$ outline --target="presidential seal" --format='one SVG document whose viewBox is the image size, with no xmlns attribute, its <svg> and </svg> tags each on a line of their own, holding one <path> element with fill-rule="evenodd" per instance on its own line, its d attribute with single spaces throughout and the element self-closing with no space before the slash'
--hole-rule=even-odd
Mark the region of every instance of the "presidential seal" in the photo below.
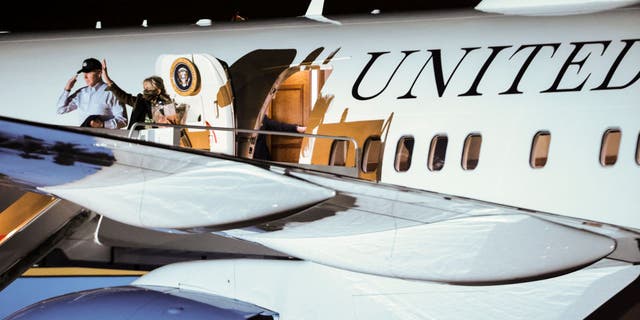
<svg viewBox="0 0 640 320">
<path fill-rule="evenodd" d="M 186 96 L 191 96 L 197 94 L 200 89 L 200 80 L 199 73 L 194 63 L 186 58 L 178 58 L 173 63 L 170 70 L 171 74 L 171 83 L 174 89 L 179 95 Z"/>
</svg>

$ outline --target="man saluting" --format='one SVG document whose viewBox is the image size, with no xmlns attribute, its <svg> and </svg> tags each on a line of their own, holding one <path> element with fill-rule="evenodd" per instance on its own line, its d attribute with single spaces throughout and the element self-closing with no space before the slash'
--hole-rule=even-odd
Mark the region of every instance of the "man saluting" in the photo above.
<svg viewBox="0 0 640 320">
<path fill-rule="evenodd" d="M 62 114 L 78 110 L 83 113 L 84 122 L 82 126 L 98 128 L 108 128 L 113 129 L 126 127 L 127 123 L 127 115 L 126 108 L 120 103 L 112 92 L 106 90 L 107 86 L 101 78 L 102 68 L 101 62 L 94 58 L 89 58 L 83 61 L 82 67 L 67 83 L 57 103 L 57 113 Z M 84 79 L 87 85 L 70 94 L 78 76 L 80 73 L 84 73 Z"/>
</svg>

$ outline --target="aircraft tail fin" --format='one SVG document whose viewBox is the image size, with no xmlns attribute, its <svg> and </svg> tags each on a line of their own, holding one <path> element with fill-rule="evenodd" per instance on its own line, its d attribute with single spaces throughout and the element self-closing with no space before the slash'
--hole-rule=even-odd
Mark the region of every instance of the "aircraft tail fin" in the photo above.
<svg viewBox="0 0 640 320">
<path fill-rule="evenodd" d="M 325 23 L 329 23 L 338 25 L 342 24 L 338 21 L 333 20 L 323 16 L 324 0 L 312 0 L 310 3 L 308 8 L 304 16 L 309 19 Z"/>
</svg>

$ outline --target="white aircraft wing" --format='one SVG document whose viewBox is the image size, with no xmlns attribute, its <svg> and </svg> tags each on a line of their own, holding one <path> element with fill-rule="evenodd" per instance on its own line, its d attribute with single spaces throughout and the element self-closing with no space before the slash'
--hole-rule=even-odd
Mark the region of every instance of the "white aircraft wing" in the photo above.
<svg viewBox="0 0 640 320">
<path fill-rule="evenodd" d="M 416 190 L 408 190 L 350 179 L 339 179 L 320 174 L 291 171 L 290 176 L 331 188 L 338 193 L 335 197 L 293 216 L 261 225 L 257 228 L 228 230 L 225 234 L 259 243 L 271 248 L 297 257 L 348 270 L 400 278 L 463 284 L 508 283 L 547 277 L 588 265 L 610 254 L 616 248 L 616 242 L 608 237 L 541 219 L 525 211 L 477 201 Z"/>
<path fill-rule="evenodd" d="M 343 269 L 389 277 L 461 284 L 488 284 L 509 283 L 545 278 L 579 269 L 608 256 L 616 247 L 616 241 L 609 237 L 544 219 L 525 211 L 468 199 L 457 198 L 420 190 L 411 190 L 293 168 L 272 166 L 243 159 L 175 148 L 115 137 L 92 135 L 85 131 L 0 118 L 0 172 L 16 182 L 76 203 L 118 221 L 141 227 L 172 229 L 191 232 L 214 232 L 258 243 L 295 257 Z"/>
<path fill-rule="evenodd" d="M 0 117 L 0 172 L 16 182 L 76 203 L 118 221 L 136 226 L 151 228 L 170 228 L 174 229 L 245 224 L 277 214 L 309 206 L 333 196 L 334 191 L 291 179 L 256 166 L 222 157 L 208 157 L 201 154 L 181 152 L 170 148 L 122 138 L 105 136 L 94 136 L 89 132 L 73 129 L 11 120 Z"/>
</svg>

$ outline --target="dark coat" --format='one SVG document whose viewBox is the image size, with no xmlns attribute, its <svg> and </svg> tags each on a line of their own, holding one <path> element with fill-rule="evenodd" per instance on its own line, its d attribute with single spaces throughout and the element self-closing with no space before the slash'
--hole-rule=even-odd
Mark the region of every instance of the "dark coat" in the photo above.
<svg viewBox="0 0 640 320">
<path fill-rule="evenodd" d="M 122 103 L 133 107 L 132 113 L 129 122 L 128 129 L 131 129 L 134 123 L 141 122 L 145 122 L 146 117 L 152 119 L 152 106 L 156 103 L 145 98 L 141 92 L 135 96 L 131 94 L 126 92 L 120 88 L 115 84 L 115 83 L 111 82 L 113 83 L 106 89 L 112 91 L 118 100 Z M 166 99 L 159 98 L 159 100 L 163 100 L 164 103 L 170 102 L 170 99 L 166 98 Z"/>
<path fill-rule="evenodd" d="M 270 118 L 265 115 L 264 114 L 262 124 L 260 130 L 278 131 L 285 132 L 292 132 L 297 133 L 297 125 L 285 123 L 270 119 Z M 271 160 L 271 155 L 267 145 L 267 139 L 265 135 L 259 134 L 257 138 L 256 143 L 254 148 L 253 159 Z"/>
</svg>

